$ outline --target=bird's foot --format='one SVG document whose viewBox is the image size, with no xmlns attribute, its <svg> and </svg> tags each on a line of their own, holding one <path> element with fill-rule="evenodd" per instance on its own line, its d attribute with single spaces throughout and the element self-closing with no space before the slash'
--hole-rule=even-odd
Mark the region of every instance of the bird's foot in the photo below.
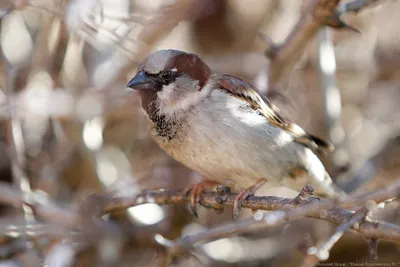
<svg viewBox="0 0 400 267">
<path fill-rule="evenodd" d="M 198 218 L 197 208 L 197 204 L 200 200 L 200 196 L 203 190 L 208 189 L 210 189 L 216 186 L 220 185 L 221 184 L 213 181 L 208 180 L 203 182 L 196 184 L 189 185 L 184 191 L 184 195 L 188 196 L 190 193 L 190 207 L 192 212 L 194 216 Z"/>
<path fill-rule="evenodd" d="M 254 185 L 246 189 L 243 189 L 239 191 L 239 192 L 235 198 L 233 206 L 233 217 L 236 221 L 241 209 L 242 203 L 245 199 L 251 195 L 253 195 L 258 189 L 264 185 L 267 181 L 266 179 L 262 178 Z"/>
</svg>

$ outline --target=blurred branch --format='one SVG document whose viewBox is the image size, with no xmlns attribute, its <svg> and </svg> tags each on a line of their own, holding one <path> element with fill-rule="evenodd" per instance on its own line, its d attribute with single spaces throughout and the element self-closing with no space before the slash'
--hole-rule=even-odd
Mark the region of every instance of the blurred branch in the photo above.
<svg viewBox="0 0 400 267">
<path fill-rule="evenodd" d="M 35 8 L 51 13 L 55 15 L 60 16 L 63 14 L 63 9 L 62 4 L 65 2 L 62 0 L 51 1 L 35 0 L 6 0 L 4 4 L 2 3 L 1 2 L 0 7 L 1 9 L 3 5 L 7 5 L 7 8 L 8 12 L 15 10 L 21 10 L 29 6 L 30 7 Z"/>
<path fill-rule="evenodd" d="M 329 139 L 335 147 L 332 158 L 335 169 L 343 170 L 349 165 L 349 155 L 345 146 L 346 136 L 341 124 L 342 104 L 341 93 L 337 85 L 336 76 L 336 61 L 334 47 L 330 32 L 328 28 L 324 28 L 320 30 L 318 38 L 318 59 L 319 63 L 318 67 L 322 86 L 322 90 L 324 101 L 325 120 L 326 122 L 329 134 Z"/>
<path fill-rule="evenodd" d="M 339 29 L 350 29 L 356 31 L 358 31 L 342 21 L 340 17 L 347 12 L 358 11 L 374 3 L 378 2 L 378 0 L 358 0 L 345 3 L 341 6 L 339 0 L 309 0 L 304 12 L 302 16 L 285 39 L 283 43 L 279 45 L 274 45 L 271 41 L 267 41 L 268 47 L 266 54 L 271 60 L 272 64 L 269 80 L 271 85 L 277 84 L 284 79 L 286 75 L 290 72 L 303 54 L 308 43 L 313 38 L 320 28 L 327 26 Z"/>
<path fill-rule="evenodd" d="M 368 249 L 369 259 L 372 260 L 377 260 L 378 258 L 378 240 L 375 238 L 371 238 L 367 240 L 368 245 Z"/>
<path fill-rule="evenodd" d="M 333 235 L 322 245 L 318 248 L 312 247 L 308 250 L 308 254 L 304 260 L 302 266 L 315 266 L 319 261 L 323 260 L 327 260 L 329 257 L 330 251 L 333 247 L 340 239 L 344 234 L 345 231 L 355 226 L 358 227 L 359 224 L 366 220 L 375 209 L 379 208 L 383 208 L 386 204 L 380 205 L 376 205 L 375 201 L 369 201 L 352 215 L 349 219 L 337 227 Z M 369 246 L 368 251 L 371 256 L 376 259 L 377 257 L 377 251 L 373 251 L 374 242 L 370 240 L 378 240 L 375 238 L 371 238 L 367 240 Z M 375 241 L 375 246 L 377 244 Z"/>
<path fill-rule="evenodd" d="M 18 230 L 17 226 L 11 225 L 1 233 L 1 237 L 28 237 L 34 240 L 39 237 L 44 236 L 53 238 L 57 237 L 68 238 L 68 231 L 78 231 L 83 234 L 85 244 L 96 244 L 97 249 L 102 250 L 104 246 L 112 245 L 116 247 L 114 260 L 117 260 L 122 237 L 120 230 L 113 222 L 105 221 L 100 217 L 101 211 L 100 209 L 103 205 L 92 202 L 90 197 L 77 206 L 69 205 L 61 205 L 53 201 L 47 196 L 34 192 L 24 193 L 16 189 L 5 183 L 0 183 L 0 203 L 7 204 L 16 207 L 23 205 L 29 206 L 33 211 L 36 217 L 49 224 L 47 225 L 45 230 L 37 229 L 32 229 L 28 223 L 25 228 Z M 98 253 L 98 257 L 102 257 L 103 253 Z M 53 225 L 57 228 L 47 226 Z"/>
<path fill-rule="evenodd" d="M 159 42 L 163 39 L 182 21 L 188 17 L 188 10 L 190 10 L 195 0 L 180 0 L 171 5 L 159 9 L 156 13 L 144 26 L 143 30 L 137 35 L 137 39 L 134 47 L 128 47 L 124 50 L 134 51 L 133 56 L 131 52 L 127 54 L 124 58 L 119 57 L 114 60 L 119 63 L 118 67 L 108 70 L 107 76 L 103 80 L 101 88 L 105 88 L 110 87 L 115 80 L 125 76 L 127 72 L 145 57 L 155 46 Z"/>
<path fill-rule="evenodd" d="M 319 260 L 325 260 L 329 258 L 329 253 L 332 248 L 339 240 L 344 234 L 344 232 L 351 228 L 352 226 L 361 220 L 366 218 L 367 214 L 368 214 L 369 210 L 366 205 L 361 208 L 355 213 L 346 221 L 337 227 L 334 234 L 321 246 L 312 253 L 315 258 Z"/>
<path fill-rule="evenodd" d="M 270 84 L 276 84 L 286 76 L 293 68 L 293 67 L 303 54 L 308 43 L 315 35 L 321 27 L 327 25 L 328 19 L 337 15 L 336 10 L 339 0 L 310 0 L 306 8 L 304 13 L 282 44 L 275 48 L 273 53 L 268 52 L 265 54 L 269 55 L 272 61 L 272 66 L 270 74 Z"/>
<path fill-rule="evenodd" d="M 5 122 L 5 127 L 8 146 L 8 151 L 10 159 L 14 185 L 18 187 L 23 192 L 27 194 L 31 192 L 30 182 L 23 169 L 25 148 L 21 119 L 17 117 L 15 108 L 11 108 L 15 105 L 10 105 L 10 119 Z M 13 95 L 15 91 L 15 86 L 18 73 L 18 69 L 11 65 L 7 65 L 7 77 L 5 94 L 9 103 L 15 103 L 15 99 Z M 26 221 L 30 223 L 35 221 L 31 208 L 24 203 L 21 203 L 21 206 L 17 208 L 22 208 Z"/>
<path fill-rule="evenodd" d="M 358 12 L 363 8 L 375 5 L 382 3 L 382 0 L 350 0 L 352 1 L 348 1 L 340 5 L 338 9 L 338 13 L 341 14 L 352 12 Z"/>
</svg>

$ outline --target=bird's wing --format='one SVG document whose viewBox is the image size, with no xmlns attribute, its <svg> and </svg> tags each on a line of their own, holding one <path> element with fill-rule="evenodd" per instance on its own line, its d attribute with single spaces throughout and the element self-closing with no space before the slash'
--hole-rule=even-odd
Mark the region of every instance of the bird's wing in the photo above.
<svg viewBox="0 0 400 267">
<path fill-rule="evenodd" d="M 249 103 L 253 109 L 259 111 L 267 120 L 271 124 L 288 132 L 293 136 L 295 141 L 306 146 L 306 147 L 323 152 L 329 152 L 333 150 L 333 145 L 326 141 L 307 133 L 298 125 L 281 115 L 279 109 L 275 106 L 262 94 L 252 85 L 236 77 L 226 74 L 217 74 L 218 88 L 225 91 L 233 96 L 241 99 Z"/>
</svg>

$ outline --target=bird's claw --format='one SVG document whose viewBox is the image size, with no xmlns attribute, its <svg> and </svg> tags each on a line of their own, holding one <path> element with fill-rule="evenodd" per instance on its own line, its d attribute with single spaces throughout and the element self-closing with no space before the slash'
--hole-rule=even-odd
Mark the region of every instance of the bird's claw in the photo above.
<svg viewBox="0 0 400 267">
<path fill-rule="evenodd" d="M 249 189 L 245 189 L 240 191 L 235 198 L 233 206 L 233 217 L 236 221 L 237 219 L 237 218 L 240 213 L 241 208 L 242 206 L 243 200 L 244 200 L 249 196 L 253 194 L 250 191 L 249 193 Z"/>
<path fill-rule="evenodd" d="M 260 179 L 256 184 L 246 189 L 243 189 L 239 191 L 239 192 L 235 198 L 233 205 L 233 217 L 236 221 L 237 219 L 237 218 L 240 213 L 243 201 L 247 199 L 249 196 L 254 194 L 259 188 L 265 184 L 267 180 L 265 179 Z"/>
<path fill-rule="evenodd" d="M 197 208 L 196 205 L 199 200 L 199 196 L 204 188 L 204 186 L 200 183 L 201 184 L 196 184 L 190 185 L 185 189 L 184 194 L 186 196 L 190 196 L 190 208 L 194 216 L 198 218 Z"/>
<path fill-rule="evenodd" d="M 198 218 L 197 205 L 198 202 L 200 202 L 201 193 L 202 193 L 204 189 L 211 188 L 218 184 L 216 182 L 206 181 L 204 182 L 190 185 L 185 189 L 184 194 L 186 196 L 190 196 L 190 208 L 194 216 Z"/>
</svg>

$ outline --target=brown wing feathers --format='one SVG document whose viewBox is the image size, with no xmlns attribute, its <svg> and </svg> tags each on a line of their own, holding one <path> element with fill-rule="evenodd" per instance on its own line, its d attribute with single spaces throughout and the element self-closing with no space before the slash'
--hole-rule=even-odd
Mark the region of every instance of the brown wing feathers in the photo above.
<svg viewBox="0 0 400 267">
<path fill-rule="evenodd" d="M 305 132 L 301 127 L 280 115 L 279 109 L 270 103 L 268 99 L 262 94 L 252 85 L 236 77 L 226 74 L 218 74 L 222 76 L 219 80 L 220 89 L 225 90 L 234 96 L 239 98 L 249 103 L 252 108 L 260 112 L 269 122 L 275 126 L 285 130 L 292 134 L 296 142 L 302 144 L 311 149 L 323 152 L 331 152 L 333 149 L 333 145 L 326 141 Z"/>
</svg>

